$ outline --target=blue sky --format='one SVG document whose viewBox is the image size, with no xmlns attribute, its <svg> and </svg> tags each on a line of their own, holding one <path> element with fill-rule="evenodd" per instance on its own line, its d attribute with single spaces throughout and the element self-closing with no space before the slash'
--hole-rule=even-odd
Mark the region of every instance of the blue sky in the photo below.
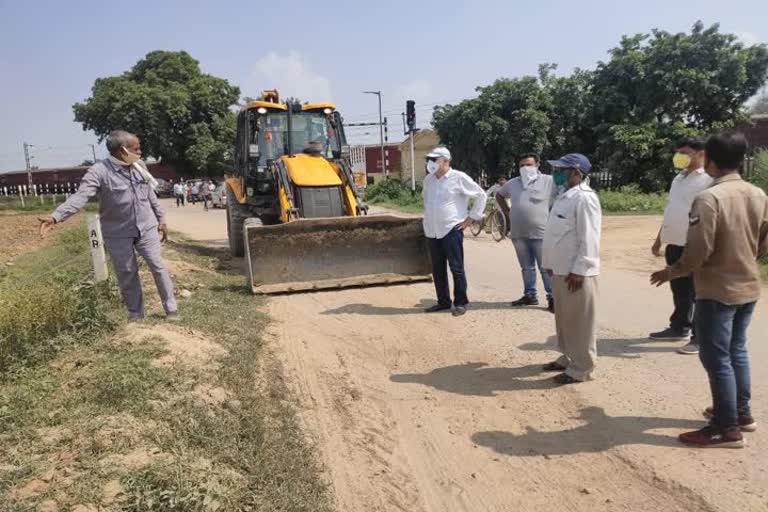
<svg viewBox="0 0 768 512">
<path fill-rule="evenodd" d="M 535 73 L 540 62 L 556 62 L 564 74 L 575 67 L 592 68 L 623 35 L 647 31 L 655 27 L 670 31 L 687 31 L 698 18 L 708 25 L 717 22 L 724 31 L 735 33 L 747 43 L 768 42 L 768 0 L 696 1 L 551 0 L 399 1 L 379 2 L 327 0 L 323 2 L 296 0 L 290 2 L 137 0 L 131 2 L 0 0 L 0 172 L 24 168 L 22 142 L 32 142 L 36 165 L 44 166 L 75 164 L 90 156 L 89 144 L 98 140 L 73 121 L 72 104 L 87 97 L 95 78 L 123 73 L 150 50 L 186 50 L 200 62 L 204 71 L 225 78 L 240 86 L 243 95 L 256 96 L 262 89 L 277 87 L 283 94 L 321 101 L 329 98 L 336 102 L 348 122 L 376 121 L 377 99 L 361 91 L 380 88 L 394 141 L 402 138 L 400 114 L 408 97 L 417 100 L 419 126 L 427 126 L 432 105 L 474 96 L 474 88 L 499 78 Z M 375 128 L 347 130 L 351 142 L 376 142 Z"/>
</svg>

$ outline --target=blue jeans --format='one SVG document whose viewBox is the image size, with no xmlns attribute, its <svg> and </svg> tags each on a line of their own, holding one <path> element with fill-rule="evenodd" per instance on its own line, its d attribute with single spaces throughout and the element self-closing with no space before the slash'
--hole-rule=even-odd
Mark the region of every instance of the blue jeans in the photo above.
<svg viewBox="0 0 768 512">
<path fill-rule="evenodd" d="M 542 239 L 527 239 L 517 238 L 512 240 L 521 269 L 524 286 L 524 295 L 528 297 L 537 297 L 537 287 L 536 266 L 538 265 L 542 278 L 547 298 L 552 298 L 552 290 L 551 277 L 541 268 L 542 254 Z"/>
<path fill-rule="evenodd" d="M 441 305 L 447 306 L 451 305 L 447 268 L 448 265 L 453 276 L 454 286 L 454 299 L 453 304 L 457 306 L 464 306 L 468 304 L 467 291 L 467 282 L 464 270 L 463 233 L 460 229 L 452 229 L 443 239 L 428 238 L 430 248 L 433 271 L 433 276 L 438 302 Z"/>
<path fill-rule="evenodd" d="M 749 402 L 751 397 L 750 371 L 746 346 L 746 334 L 755 306 L 754 302 L 741 305 L 726 305 L 713 300 L 696 300 L 695 312 L 696 331 L 700 349 L 700 359 L 709 377 L 714 411 L 713 424 L 725 428 L 738 426 L 738 415 L 751 415 Z"/>
</svg>

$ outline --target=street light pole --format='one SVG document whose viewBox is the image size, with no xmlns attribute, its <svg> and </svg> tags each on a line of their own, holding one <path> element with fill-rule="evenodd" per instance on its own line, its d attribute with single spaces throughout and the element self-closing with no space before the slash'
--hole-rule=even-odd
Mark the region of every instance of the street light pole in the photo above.
<svg viewBox="0 0 768 512">
<path fill-rule="evenodd" d="M 364 91 L 364 93 L 369 94 L 374 94 L 378 96 L 379 119 L 380 133 L 381 159 L 382 172 L 385 177 L 387 176 L 387 171 L 385 157 L 384 134 L 384 129 L 382 108 L 382 104 L 381 91 Z"/>
<path fill-rule="evenodd" d="M 94 164 L 96 163 L 96 159 L 95 146 L 94 144 L 87 144 L 91 147 L 93 156 L 93 160 Z"/>
</svg>

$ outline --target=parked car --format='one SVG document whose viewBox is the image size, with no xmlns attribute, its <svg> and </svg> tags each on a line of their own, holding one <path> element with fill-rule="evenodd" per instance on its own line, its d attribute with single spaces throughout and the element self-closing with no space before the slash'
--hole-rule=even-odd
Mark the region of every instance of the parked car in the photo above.
<svg viewBox="0 0 768 512">
<path fill-rule="evenodd" d="M 173 184 L 166 180 L 161 178 L 157 178 L 158 185 L 155 191 L 156 195 L 161 198 L 172 197 L 173 195 Z"/>
<path fill-rule="evenodd" d="M 222 184 L 218 184 L 212 193 L 212 207 L 217 208 L 227 208 L 227 200 L 226 189 L 225 184 L 221 183 Z"/>
</svg>

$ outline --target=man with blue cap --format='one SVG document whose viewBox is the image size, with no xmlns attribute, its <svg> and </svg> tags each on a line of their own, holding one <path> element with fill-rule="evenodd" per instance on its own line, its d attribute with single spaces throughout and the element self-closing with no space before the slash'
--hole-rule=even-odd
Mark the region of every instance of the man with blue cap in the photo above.
<svg viewBox="0 0 768 512">
<path fill-rule="evenodd" d="M 543 370 L 562 372 L 553 379 L 559 384 L 569 384 L 589 380 L 594 370 L 596 357 L 596 322 L 597 278 L 600 266 L 599 251 L 602 215 L 598 196 L 588 185 L 588 178 L 593 166 L 583 154 L 573 153 L 548 162 L 553 168 L 554 184 L 562 190 L 551 210 L 545 230 L 543 242 L 543 266 L 552 276 L 552 286 L 556 306 L 555 311 L 556 331 L 559 350 L 562 354 L 560 358 L 544 366 Z"/>
</svg>

